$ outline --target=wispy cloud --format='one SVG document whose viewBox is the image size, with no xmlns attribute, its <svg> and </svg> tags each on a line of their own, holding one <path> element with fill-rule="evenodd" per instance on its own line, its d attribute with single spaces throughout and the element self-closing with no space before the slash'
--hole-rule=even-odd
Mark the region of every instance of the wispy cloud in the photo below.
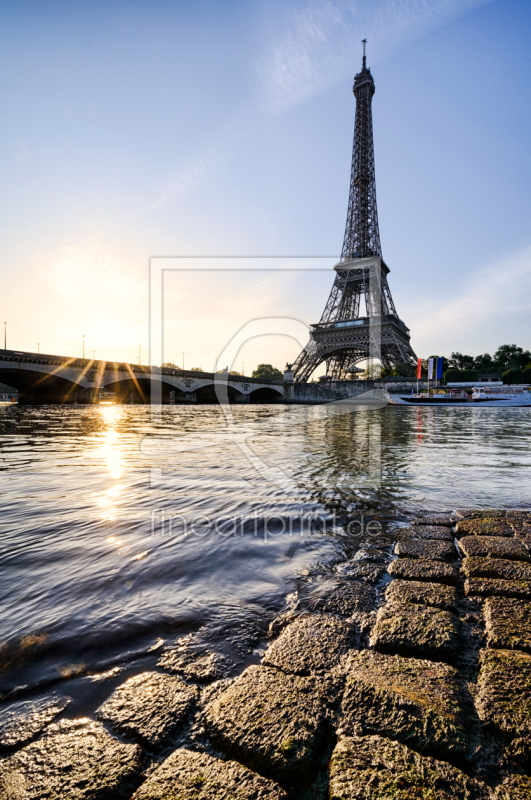
<svg viewBox="0 0 531 800">
<path fill-rule="evenodd" d="M 211 173 L 215 170 L 229 157 L 230 148 L 228 140 L 225 144 L 213 146 L 201 153 L 186 159 L 181 165 L 170 167 L 167 174 L 161 181 L 154 191 L 154 198 L 143 211 L 143 213 L 150 213 L 171 202 L 177 202 L 184 199 L 189 193 L 208 181 Z"/>
<path fill-rule="evenodd" d="M 519 252 L 510 255 L 496 263 L 478 271 L 472 275 L 459 293 L 446 300 L 427 298 L 408 310 L 406 318 L 417 341 L 421 341 L 427 350 L 445 343 L 446 349 L 469 350 L 473 352 L 484 352 L 495 344 L 521 339 L 518 343 L 530 348 L 529 320 L 531 311 L 531 245 Z"/>
<path fill-rule="evenodd" d="M 285 31 L 269 48 L 265 55 L 256 60 L 256 68 L 269 109 L 277 112 L 293 106 L 320 92 L 326 87 L 357 70 L 361 59 L 361 38 L 368 38 L 370 43 L 370 63 L 375 64 L 378 60 L 432 29 L 491 0 L 340 0 L 336 2 L 317 2 L 313 0 L 294 11 L 287 23 Z"/>
</svg>

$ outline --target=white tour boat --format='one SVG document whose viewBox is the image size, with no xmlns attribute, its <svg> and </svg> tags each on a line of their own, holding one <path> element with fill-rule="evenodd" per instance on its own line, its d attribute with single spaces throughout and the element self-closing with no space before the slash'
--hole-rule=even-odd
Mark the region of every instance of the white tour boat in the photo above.
<svg viewBox="0 0 531 800">
<path fill-rule="evenodd" d="M 478 385 L 468 390 L 458 388 L 442 387 L 432 389 L 428 392 L 416 394 L 396 393 L 387 392 L 389 405 L 398 405 L 466 407 L 531 407 L 531 386 L 496 386 Z"/>
</svg>

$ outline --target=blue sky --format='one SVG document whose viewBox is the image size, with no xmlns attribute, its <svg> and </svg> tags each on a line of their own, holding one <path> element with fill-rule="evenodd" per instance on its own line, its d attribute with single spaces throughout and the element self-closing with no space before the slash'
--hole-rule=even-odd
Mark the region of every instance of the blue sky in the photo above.
<svg viewBox="0 0 531 800">
<path fill-rule="evenodd" d="M 368 37 L 368 59 L 377 85 L 373 103 L 377 189 L 382 245 L 399 314 L 409 326 L 417 354 L 493 351 L 499 344 L 515 342 L 530 349 L 531 271 L 531 103 L 531 6 L 527 0 L 356 0 L 352 2 L 90 2 L 6 2 L 0 6 L 1 180 L 0 317 L 8 321 L 8 346 L 79 356 L 84 332 L 89 356 L 134 360 L 148 349 L 148 266 L 151 255 L 336 255 L 341 249 L 347 205 L 354 112 L 352 80 L 360 65 L 360 38 Z M 331 275 L 249 276 L 228 273 L 224 281 L 209 279 L 207 273 L 167 276 L 165 357 L 179 362 L 186 351 L 186 366 L 209 364 L 235 329 L 255 315 L 288 315 L 315 323 L 334 279 Z M 247 372 L 260 360 L 273 360 L 279 367 L 299 349 L 291 340 L 267 338 L 241 353 Z"/>
</svg>

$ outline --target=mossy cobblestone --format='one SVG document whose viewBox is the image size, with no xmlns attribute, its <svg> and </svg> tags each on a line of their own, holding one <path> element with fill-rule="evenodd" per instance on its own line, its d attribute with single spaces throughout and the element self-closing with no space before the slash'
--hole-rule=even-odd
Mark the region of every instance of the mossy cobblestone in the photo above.
<svg viewBox="0 0 531 800">
<path fill-rule="evenodd" d="M 410 603 L 429 606 L 449 611 L 456 612 L 459 604 L 459 594 L 455 588 L 447 585 L 414 581 L 394 580 L 389 585 L 385 593 L 386 600 L 390 603 Z"/>
<path fill-rule="evenodd" d="M 474 727 L 473 706 L 457 670 L 449 665 L 426 660 L 384 655 L 368 649 L 350 658 L 345 691 L 342 700 L 341 734 L 378 734 L 401 742 L 422 753 L 464 763 L 470 754 L 470 742 Z"/>
<path fill-rule="evenodd" d="M 531 653 L 531 603 L 511 598 L 489 598 L 485 604 L 485 614 L 488 646 L 493 648 L 522 650 Z"/>
<path fill-rule="evenodd" d="M 400 557 L 429 559 L 442 562 L 454 561 L 457 557 L 457 553 L 453 542 L 430 539 L 414 540 L 416 539 L 400 540 L 395 547 L 395 554 Z"/>
<path fill-rule="evenodd" d="M 206 753 L 195 752 L 182 748 L 175 751 L 154 771 L 143 785 L 133 796 L 132 800 L 287 800 L 287 795 L 277 784 L 251 771 L 234 761 L 224 761 L 213 757 Z"/>
<path fill-rule="evenodd" d="M 390 563 L 388 567 L 388 573 L 393 577 L 405 580 L 422 581 L 430 583 L 440 583 L 452 585 L 456 585 L 459 581 L 459 569 L 453 564 L 433 560 L 425 558 L 398 558 Z"/>
<path fill-rule="evenodd" d="M 471 778 L 465 773 L 445 762 L 421 755 L 402 744 L 379 736 L 341 737 L 334 750 L 330 765 L 330 800 L 489 800 L 490 792 L 486 785 Z"/>
<path fill-rule="evenodd" d="M 391 603 L 382 607 L 378 612 L 376 623 L 371 633 L 371 640 L 375 649 L 385 653 L 416 657 L 426 657 L 436 661 L 454 662 L 459 647 L 458 620 L 453 613 L 428 606 L 410 603 Z"/>
</svg>

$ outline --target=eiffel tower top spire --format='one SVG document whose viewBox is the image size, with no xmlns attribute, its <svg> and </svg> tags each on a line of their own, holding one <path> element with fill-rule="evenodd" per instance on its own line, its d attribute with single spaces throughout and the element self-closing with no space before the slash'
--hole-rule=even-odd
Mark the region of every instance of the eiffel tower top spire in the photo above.
<svg viewBox="0 0 531 800">
<path fill-rule="evenodd" d="M 356 110 L 349 200 L 344 240 L 340 261 L 373 256 L 381 256 L 381 248 L 377 213 L 372 120 L 372 100 L 375 90 L 375 84 L 370 70 L 366 65 L 366 39 L 364 39 L 362 69 L 355 77 L 353 90 L 356 100 Z"/>
</svg>

